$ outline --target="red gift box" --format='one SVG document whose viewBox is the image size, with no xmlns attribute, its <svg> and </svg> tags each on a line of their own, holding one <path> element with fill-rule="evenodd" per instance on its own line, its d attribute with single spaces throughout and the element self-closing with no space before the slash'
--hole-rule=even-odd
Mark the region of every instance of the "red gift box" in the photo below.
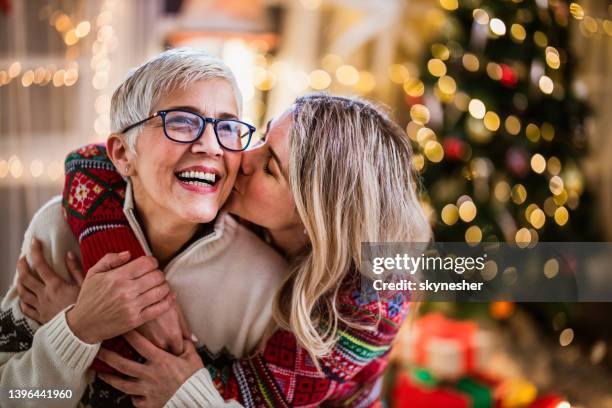
<svg viewBox="0 0 612 408">
<path fill-rule="evenodd" d="M 492 343 L 490 334 L 480 329 L 474 321 L 460 321 L 449 319 L 439 313 L 431 313 L 416 321 L 408 343 L 410 362 L 427 369 L 437 378 L 443 380 L 455 380 L 466 375 L 474 374 L 485 371 L 486 364 L 492 351 Z"/>
</svg>

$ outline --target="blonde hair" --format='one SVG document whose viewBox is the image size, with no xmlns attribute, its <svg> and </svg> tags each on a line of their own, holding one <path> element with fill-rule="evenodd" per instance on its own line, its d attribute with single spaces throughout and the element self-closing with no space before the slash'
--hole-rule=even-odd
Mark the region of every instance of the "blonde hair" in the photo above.
<svg viewBox="0 0 612 408">
<path fill-rule="evenodd" d="M 416 175 L 411 164 L 412 149 L 405 133 L 382 109 L 363 99 L 331 96 L 324 94 L 311 94 L 297 99 L 294 109 L 289 166 L 289 180 L 298 213 L 312 243 L 295 262 L 290 275 L 276 297 L 274 307 L 275 320 L 284 328 L 293 332 L 300 344 L 307 349 L 317 366 L 317 359 L 328 354 L 336 341 L 339 320 L 351 325 L 361 326 L 351 321 L 351 317 L 339 314 L 337 300 L 340 287 L 350 271 L 360 268 L 362 242 L 428 242 L 430 238 L 430 227 L 416 195 Z"/>
<path fill-rule="evenodd" d="M 152 110 L 158 104 L 162 97 L 178 89 L 186 89 L 195 82 L 206 79 L 221 78 L 227 80 L 233 89 L 238 109 L 238 113 L 240 117 L 242 104 L 242 97 L 233 73 L 221 60 L 203 51 L 193 48 L 183 47 L 168 50 L 157 55 L 129 73 L 127 78 L 119 86 L 112 96 L 110 112 L 111 128 L 112 133 L 118 133 L 132 124 L 140 121 L 153 114 Z M 135 154 L 136 139 L 143 126 L 139 126 L 126 133 L 125 139 L 131 152 Z"/>
</svg>

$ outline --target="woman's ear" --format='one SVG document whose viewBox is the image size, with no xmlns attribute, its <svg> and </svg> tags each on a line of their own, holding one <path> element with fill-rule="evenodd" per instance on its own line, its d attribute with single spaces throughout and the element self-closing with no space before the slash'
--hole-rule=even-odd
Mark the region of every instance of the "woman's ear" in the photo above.
<svg viewBox="0 0 612 408">
<path fill-rule="evenodd" d="M 107 154 L 120 174 L 127 177 L 133 175 L 133 169 L 131 165 L 132 156 L 124 138 L 120 134 L 112 133 L 107 140 Z"/>
</svg>

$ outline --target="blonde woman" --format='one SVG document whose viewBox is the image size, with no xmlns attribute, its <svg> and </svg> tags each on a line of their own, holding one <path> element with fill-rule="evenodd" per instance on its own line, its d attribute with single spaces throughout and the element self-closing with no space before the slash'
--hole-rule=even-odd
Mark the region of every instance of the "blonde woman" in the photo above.
<svg viewBox="0 0 612 408">
<path fill-rule="evenodd" d="M 299 98 L 291 108 L 269 124 L 263 146 L 244 154 L 233 192 L 225 209 L 244 220 L 264 227 L 271 244 L 286 256 L 292 265 L 274 301 L 274 318 L 277 328 L 253 355 L 219 366 L 194 358 L 193 352 L 175 356 L 159 348 L 134 331 L 125 336 L 129 342 L 147 361 L 143 364 L 131 361 L 111 351 L 102 350 L 99 357 L 127 377 L 107 374 L 100 376 L 114 387 L 132 396 L 136 407 L 265 406 L 313 407 L 322 405 L 371 406 L 379 399 L 382 373 L 386 365 L 386 356 L 400 325 L 408 313 L 408 300 L 400 293 L 361 292 L 360 272 L 361 242 L 428 242 L 430 230 L 414 190 L 415 177 L 411 167 L 411 148 L 404 132 L 379 108 L 364 100 L 315 94 Z"/>
</svg>

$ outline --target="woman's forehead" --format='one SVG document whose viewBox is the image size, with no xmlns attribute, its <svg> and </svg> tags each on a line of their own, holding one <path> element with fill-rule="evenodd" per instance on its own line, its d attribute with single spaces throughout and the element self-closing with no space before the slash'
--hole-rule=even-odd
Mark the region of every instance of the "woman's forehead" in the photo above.
<svg viewBox="0 0 612 408">
<path fill-rule="evenodd" d="M 236 115 L 238 114 L 238 109 L 236 96 L 233 88 L 228 81 L 222 78 L 214 78 L 197 81 L 185 88 L 177 89 L 162 97 L 158 104 L 157 109 L 186 106 L 196 108 L 198 113 L 207 114 L 230 113 Z"/>
</svg>

